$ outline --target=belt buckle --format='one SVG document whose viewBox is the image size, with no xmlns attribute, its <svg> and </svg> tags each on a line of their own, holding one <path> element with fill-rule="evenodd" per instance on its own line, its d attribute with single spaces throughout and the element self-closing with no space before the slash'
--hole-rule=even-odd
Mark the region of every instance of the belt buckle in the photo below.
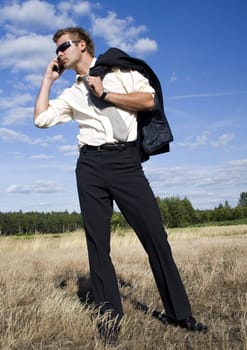
<svg viewBox="0 0 247 350">
<path fill-rule="evenodd" d="M 124 143 L 119 143 L 118 145 L 118 149 L 120 152 L 124 150 L 125 150 L 126 146 Z"/>
<path fill-rule="evenodd" d="M 97 147 L 97 151 L 103 151 L 104 150 L 102 146 L 103 145 L 98 145 Z"/>
</svg>

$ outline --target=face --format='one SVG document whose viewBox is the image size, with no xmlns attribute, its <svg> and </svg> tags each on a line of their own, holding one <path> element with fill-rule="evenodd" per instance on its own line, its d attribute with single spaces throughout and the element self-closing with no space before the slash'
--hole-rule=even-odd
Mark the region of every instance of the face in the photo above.
<svg viewBox="0 0 247 350">
<path fill-rule="evenodd" d="M 81 57 L 81 52 L 85 45 L 84 41 L 76 40 L 73 39 L 70 34 L 65 34 L 59 38 L 56 44 L 57 46 L 56 52 L 60 62 L 66 69 L 72 68 L 72 69 L 76 67 L 76 64 L 80 61 Z"/>
</svg>

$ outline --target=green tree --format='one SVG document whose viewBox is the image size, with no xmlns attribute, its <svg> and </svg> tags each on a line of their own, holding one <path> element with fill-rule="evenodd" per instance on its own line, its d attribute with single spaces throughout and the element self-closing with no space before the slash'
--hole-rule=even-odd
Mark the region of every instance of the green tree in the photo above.
<svg viewBox="0 0 247 350">
<path fill-rule="evenodd" d="M 243 207 L 247 207 L 247 192 L 242 192 L 240 195 L 239 202 L 238 200 L 238 205 Z"/>
<path fill-rule="evenodd" d="M 197 222 L 197 218 L 195 212 L 195 211 L 191 203 L 187 197 L 186 197 L 182 200 L 182 204 L 184 212 L 184 221 L 186 226 L 193 224 Z"/>
<path fill-rule="evenodd" d="M 127 222 L 124 217 L 120 212 L 113 212 L 113 214 L 111 220 L 111 228 L 114 232 L 115 231 L 119 229 L 127 229 L 129 227 Z"/>
<path fill-rule="evenodd" d="M 170 227 L 179 227 L 186 226 L 187 223 L 185 218 L 186 214 L 185 210 L 181 201 L 178 197 L 171 197 L 166 200 L 169 212 L 169 216 L 168 225 Z"/>
<path fill-rule="evenodd" d="M 167 203 L 165 199 L 160 199 L 162 198 L 158 197 L 156 199 L 159 207 L 162 219 L 163 224 L 166 225 L 168 224 L 169 220 L 169 211 Z"/>
</svg>

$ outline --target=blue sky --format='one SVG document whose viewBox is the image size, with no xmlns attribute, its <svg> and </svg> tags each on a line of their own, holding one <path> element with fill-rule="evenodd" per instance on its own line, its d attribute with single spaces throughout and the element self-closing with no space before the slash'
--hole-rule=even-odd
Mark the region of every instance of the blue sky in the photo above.
<svg viewBox="0 0 247 350">
<path fill-rule="evenodd" d="M 47 129 L 38 129 L 33 124 L 33 107 L 45 67 L 51 58 L 55 57 L 52 36 L 57 29 L 72 25 L 85 27 L 92 35 L 96 45 L 96 56 L 112 46 L 119 47 L 134 56 L 144 59 L 158 75 L 163 89 L 165 110 L 175 138 L 169 154 L 156 156 L 144 164 L 144 169 L 156 195 L 163 198 L 172 196 L 187 197 L 195 209 L 210 209 L 227 200 L 231 206 L 236 206 L 240 193 L 247 191 L 247 146 L 246 142 L 247 96 L 247 4 L 246 0 L 193 0 L 127 1 L 49 1 L 30 0 L 26 1 L 2 1 L 0 15 L 0 159 L 0 211 L 79 211 L 74 171 L 78 154 L 76 141 L 77 127 L 73 122 Z M 66 71 L 62 78 L 53 85 L 52 98 L 73 82 L 74 76 L 73 71 Z"/>
</svg>

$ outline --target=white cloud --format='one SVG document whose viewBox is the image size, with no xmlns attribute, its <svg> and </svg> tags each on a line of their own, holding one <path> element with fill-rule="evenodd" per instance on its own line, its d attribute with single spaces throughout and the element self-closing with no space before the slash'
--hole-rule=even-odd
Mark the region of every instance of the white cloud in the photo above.
<svg viewBox="0 0 247 350">
<path fill-rule="evenodd" d="M 169 82 L 172 83 L 176 82 L 178 79 L 175 72 L 172 72 L 171 77 L 167 80 L 168 84 Z"/>
<path fill-rule="evenodd" d="M 133 46 L 133 50 L 139 57 L 139 55 L 142 56 L 143 54 L 147 54 L 149 52 L 153 52 L 157 50 L 157 45 L 156 41 L 148 38 L 144 38 L 137 40 L 137 41 Z"/>
<path fill-rule="evenodd" d="M 63 140 L 63 135 L 48 136 L 41 138 L 33 138 L 20 132 L 7 128 L 0 128 L 0 139 L 1 139 L 6 142 L 22 142 L 28 144 L 38 144 L 42 146 L 46 146 L 50 143 L 55 143 L 64 141 Z"/>
<path fill-rule="evenodd" d="M 57 144 L 57 142 L 63 142 L 64 140 L 64 136 L 60 134 L 59 135 L 49 136 L 45 136 L 41 138 L 37 138 L 33 139 L 33 144 L 37 144 L 44 147 L 48 146 L 48 145 L 53 143 Z"/>
<path fill-rule="evenodd" d="M 75 145 L 62 145 L 64 146 L 59 146 L 58 149 L 59 150 L 63 152 L 69 152 L 73 151 L 78 150 L 78 147 Z"/>
<path fill-rule="evenodd" d="M 69 2 L 64 2 L 59 5 L 59 9 L 64 4 L 71 7 L 67 7 L 67 11 L 73 10 L 74 13 L 80 15 L 88 15 L 91 13 L 92 7 L 98 6 L 93 4 L 87 1 L 71 1 Z"/>
<path fill-rule="evenodd" d="M 234 139 L 235 137 L 235 135 L 233 133 L 227 134 L 226 133 L 222 135 L 218 137 L 219 138 L 215 141 L 212 141 L 211 144 L 213 147 L 217 147 L 224 146 L 230 143 L 230 141 Z"/>
<path fill-rule="evenodd" d="M 8 5 L 1 7 L 0 23 L 7 23 L 12 25 L 8 27 L 9 31 L 12 28 L 15 33 L 18 34 L 18 28 L 23 28 L 27 31 L 33 28 L 38 28 L 36 27 L 51 29 L 63 27 L 66 22 L 66 26 L 74 25 L 74 21 L 72 20 L 71 16 L 68 16 L 68 11 L 63 11 L 63 13 L 57 13 L 55 5 L 52 4 L 46 1 L 32 0 L 21 2 L 16 1 Z M 75 2 L 70 2 L 73 4 Z"/>
<path fill-rule="evenodd" d="M 33 115 L 33 107 L 28 107 L 24 105 L 31 103 L 30 102 L 34 103 L 33 102 L 33 96 L 29 93 L 25 93 L 24 91 L 21 95 L 19 92 L 17 94 L 12 96 L 8 93 L 7 96 L 2 96 L 0 97 L 1 119 L 1 125 L 7 126 L 8 125 L 15 124 L 13 125 L 22 124 L 25 120 L 29 120 L 32 119 Z"/>
<path fill-rule="evenodd" d="M 239 168 L 241 169 L 243 167 L 247 167 L 247 159 L 242 159 L 238 160 L 233 160 L 229 162 L 229 166 L 231 167 L 232 166 L 239 169 Z"/>
<path fill-rule="evenodd" d="M 55 56 L 54 44 L 51 39 L 53 34 L 47 34 L 47 30 L 53 32 L 59 28 L 76 25 L 76 17 L 81 20 L 81 16 L 86 16 L 87 20 L 91 20 L 92 32 L 93 35 L 103 37 L 109 46 L 116 46 L 131 53 L 132 52 L 141 56 L 158 50 L 156 41 L 147 37 L 141 37 L 147 30 L 146 25 L 133 25 L 134 20 L 131 16 L 123 19 L 118 18 L 116 13 L 109 11 L 106 17 L 96 17 L 92 11 L 98 4 L 92 4 L 87 1 L 75 1 L 61 2 L 56 5 L 50 3 L 46 1 L 32 0 L 21 2 L 16 1 L 2 7 L 0 14 L 0 24 L 2 24 L 5 30 L 5 34 L 0 41 L 0 46 L 5 48 L 0 51 L 0 68 L 9 69 L 17 72 L 21 71 L 34 72 L 44 69 L 47 64 L 48 60 Z M 42 34 L 46 29 L 46 35 Z M 33 82 L 35 77 L 32 77 Z"/>
<path fill-rule="evenodd" d="M 240 159 L 227 162 L 221 166 L 189 167 L 179 167 L 163 168 L 164 167 L 156 168 L 148 165 L 144 166 L 145 171 L 153 189 L 155 194 L 163 198 L 178 195 L 181 197 L 187 196 L 196 208 L 204 208 L 209 209 L 210 205 L 214 206 L 227 200 L 234 206 L 237 204 L 238 196 L 241 192 L 245 190 L 247 185 L 247 159 Z M 236 194 L 236 189 L 239 189 L 239 193 Z"/>
<path fill-rule="evenodd" d="M 39 154 L 35 155 L 33 155 L 29 158 L 31 159 L 44 160 L 55 158 L 54 157 L 54 156 L 43 154 Z"/>
<path fill-rule="evenodd" d="M 60 142 L 64 140 L 64 139 L 63 135 L 59 134 L 60 135 L 56 135 L 52 137 L 48 137 L 47 139 L 51 141 L 49 142 L 55 142 L 60 141 Z"/>
<path fill-rule="evenodd" d="M 5 128 L 0 128 L 0 139 L 4 140 L 2 141 L 15 142 L 22 142 L 30 144 L 34 143 L 34 142 L 30 136 L 15 131 L 11 129 Z"/>
<path fill-rule="evenodd" d="M 74 174 L 75 170 L 75 166 L 73 165 L 69 166 L 65 166 L 63 169 L 65 172 L 69 172 Z"/>
<path fill-rule="evenodd" d="M 78 145 L 62 145 L 64 146 L 59 146 L 58 149 L 59 151 L 64 153 L 65 156 L 73 156 L 78 155 Z"/>
<path fill-rule="evenodd" d="M 106 17 L 100 17 L 92 16 L 92 34 L 95 36 L 103 37 L 106 41 L 109 46 L 118 47 L 128 52 L 135 52 L 141 54 L 143 54 L 157 50 L 157 45 L 155 41 L 151 39 L 147 38 L 140 38 L 139 36 L 143 33 L 147 31 L 146 26 L 142 25 L 136 26 L 132 25 L 134 19 L 131 17 L 127 17 L 123 19 L 118 18 L 115 12 L 109 11 Z"/>
<path fill-rule="evenodd" d="M 231 133 L 225 133 L 219 136 L 214 139 L 214 135 L 213 134 L 206 130 L 200 135 L 196 136 L 194 141 L 192 137 L 188 137 L 185 141 L 179 142 L 176 143 L 177 146 L 184 147 L 191 149 L 194 149 L 202 146 L 206 146 L 219 147 L 228 145 L 235 138 L 235 134 Z"/>
<path fill-rule="evenodd" d="M 14 36 L 0 40 L 0 45 L 6 49 L 0 51 L 0 68 L 7 68 L 18 71 L 23 70 L 30 72 L 32 72 L 44 67 L 48 62 L 48 57 L 52 58 L 55 56 L 54 45 L 49 35 L 44 36 L 31 33 L 31 34 L 24 35 L 19 37 Z"/>
<path fill-rule="evenodd" d="M 36 182 L 32 184 L 14 184 L 8 187 L 6 190 L 7 193 L 17 193 L 21 194 L 40 193 L 51 193 L 64 192 L 65 190 L 61 187 L 56 185 L 56 183 L 52 182 L 45 182 L 39 181 L 41 182 Z"/>
<path fill-rule="evenodd" d="M 28 83 L 29 87 L 31 86 L 37 88 L 39 88 L 40 87 L 43 76 L 40 74 L 26 74 L 24 78 L 27 83 Z"/>
<path fill-rule="evenodd" d="M 0 68 L 10 69 L 13 71 L 18 71 L 25 70 L 29 72 L 35 72 L 47 65 L 49 58 L 55 57 L 55 53 L 54 44 L 51 39 L 54 32 L 59 28 L 76 25 L 75 15 L 89 15 L 92 7 L 88 1 L 74 1 L 62 2 L 55 5 L 47 1 L 31 0 L 26 1 L 16 1 L 1 7 L 0 16 L 0 24 L 5 30 L 5 36 L 1 36 L 0 45 L 5 50 L 0 50 Z M 42 32 L 51 30 L 51 34 L 42 35 Z"/>
<path fill-rule="evenodd" d="M 5 126 L 12 125 L 22 124 L 27 120 L 32 120 L 33 118 L 33 107 L 24 107 L 18 106 L 20 107 L 14 107 L 9 109 L 8 112 L 4 112 L 3 121 L 2 120 L 2 125 L 7 125 Z"/>
<path fill-rule="evenodd" d="M 190 137 L 188 137 L 185 141 L 181 142 L 177 142 L 176 145 L 183 147 L 186 147 L 190 149 L 198 148 L 199 146 L 203 146 L 209 143 L 209 140 L 210 134 L 208 131 L 204 131 L 202 134 L 195 137 L 195 140 L 194 140 Z"/>
<path fill-rule="evenodd" d="M 151 167 L 144 165 L 145 170 L 148 178 L 151 182 L 157 189 L 166 186 L 167 188 L 173 186 L 185 185 L 189 185 L 193 183 L 197 180 L 204 179 L 204 174 L 201 173 L 201 170 L 195 170 L 194 168 L 178 167 L 170 167 L 165 170 L 165 177 L 164 174 L 164 167 L 157 168 L 159 167 Z"/>
<path fill-rule="evenodd" d="M 29 102 L 33 100 L 33 96 L 32 95 L 27 93 L 22 93 L 24 94 L 17 94 L 14 96 L 10 96 L 0 97 L 0 107 L 3 109 L 8 109 L 12 107 L 13 105 L 16 106 L 22 106 Z"/>
</svg>

